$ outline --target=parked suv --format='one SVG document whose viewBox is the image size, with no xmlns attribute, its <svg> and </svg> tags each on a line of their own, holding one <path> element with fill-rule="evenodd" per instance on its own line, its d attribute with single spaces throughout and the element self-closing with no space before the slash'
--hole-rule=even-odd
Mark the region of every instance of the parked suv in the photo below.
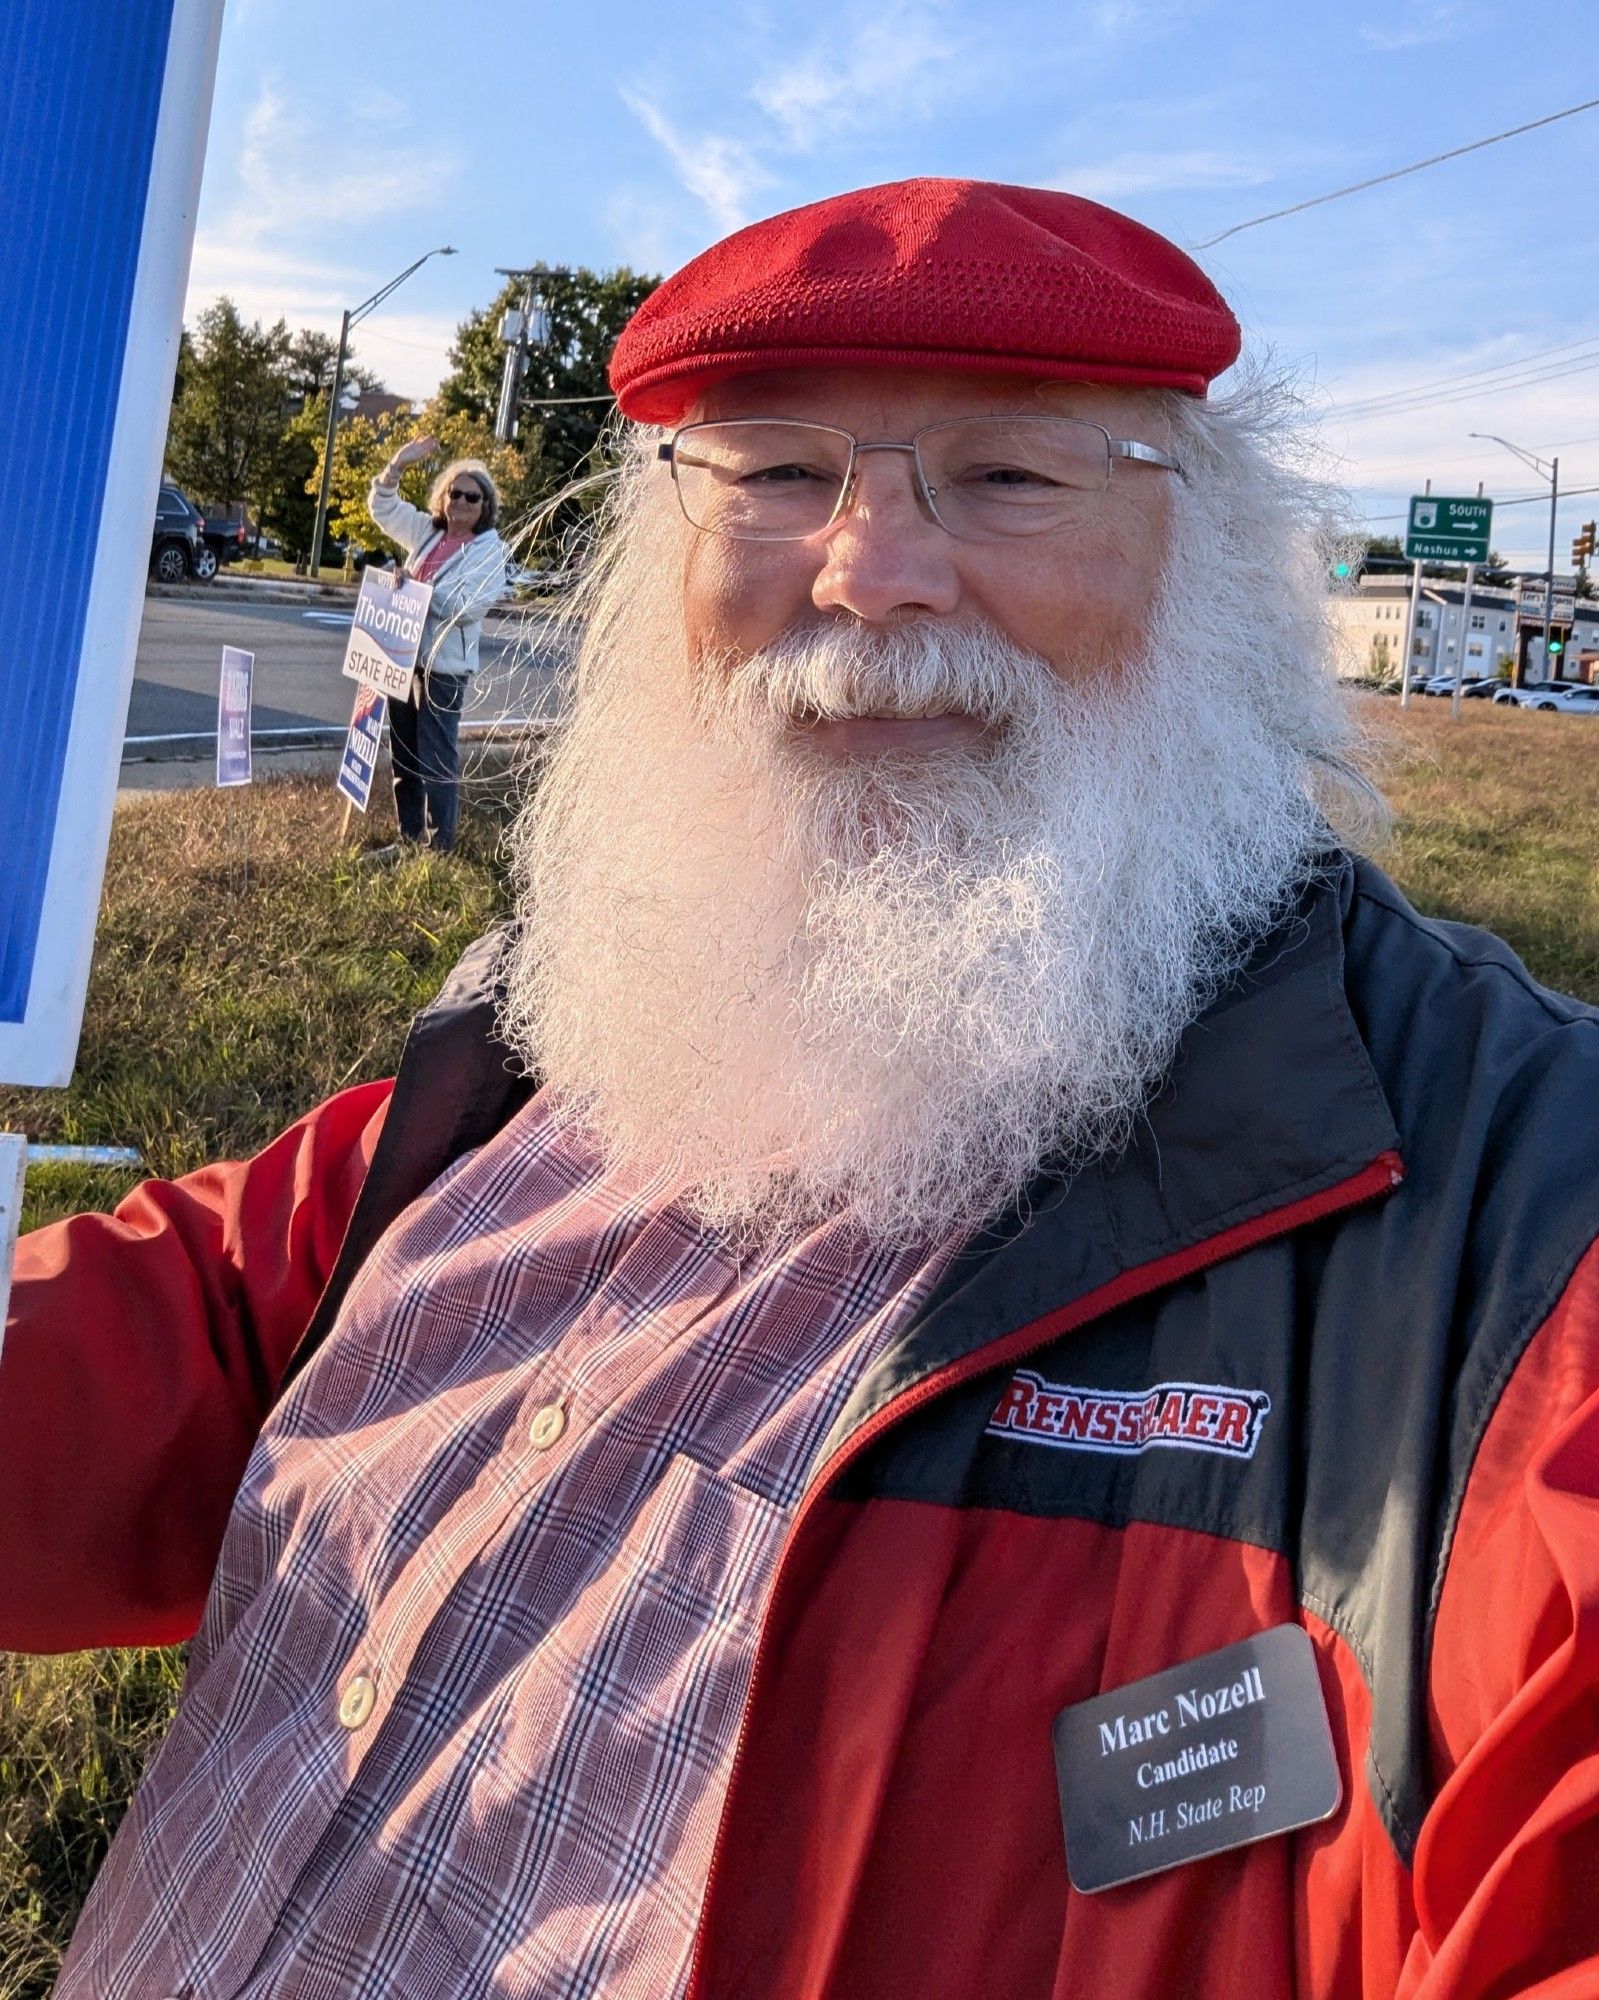
<svg viewBox="0 0 1599 2000">
<path fill-rule="evenodd" d="M 203 538 L 207 548 L 221 565 L 241 560 L 250 552 L 250 531 L 244 519 L 206 517 L 203 529 Z"/>
<path fill-rule="evenodd" d="M 217 555 L 205 542 L 205 520 L 175 485 L 164 483 L 160 486 L 152 542 L 151 569 L 158 582 L 175 583 L 191 576 L 206 581 L 216 574 Z"/>
</svg>

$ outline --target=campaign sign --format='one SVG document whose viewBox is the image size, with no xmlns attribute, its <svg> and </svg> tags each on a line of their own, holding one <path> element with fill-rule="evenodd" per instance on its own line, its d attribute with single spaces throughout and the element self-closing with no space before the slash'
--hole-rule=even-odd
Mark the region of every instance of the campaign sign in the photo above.
<svg viewBox="0 0 1599 2000">
<path fill-rule="evenodd" d="M 5 604 L 6 642 L 0 653 L 0 800 L 5 801 L 6 839 L 0 846 L 0 1083 L 65 1084 L 76 1052 L 135 661 L 222 16 L 222 0 L 5 0 L 0 7 L 0 70 L 6 101 L 0 143 L 6 245 L 0 272 L 0 486 L 9 496 L 49 487 L 49 506 L 14 508 L 0 543 L 0 603 Z"/>
<path fill-rule="evenodd" d="M 380 749 L 387 697 L 369 684 L 362 684 L 358 689 L 336 784 L 339 791 L 364 813 L 368 808 L 373 780 Z"/>
<path fill-rule="evenodd" d="M 408 579 L 396 588 L 386 573 L 368 567 L 364 572 L 342 668 L 344 674 L 399 700 L 408 699 L 433 586 Z"/>
<path fill-rule="evenodd" d="M 222 650 L 217 733 L 216 786 L 223 787 L 247 785 L 252 782 L 251 739 L 251 718 L 254 654 L 245 650 L 226 645 Z"/>
</svg>

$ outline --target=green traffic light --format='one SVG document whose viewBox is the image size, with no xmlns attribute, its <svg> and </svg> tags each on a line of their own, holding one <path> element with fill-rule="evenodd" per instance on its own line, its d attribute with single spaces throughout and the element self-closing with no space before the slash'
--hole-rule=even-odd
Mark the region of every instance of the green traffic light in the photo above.
<svg viewBox="0 0 1599 2000">
<path fill-rule="evenodd" d="M 1564 642 L 1557 640 L 1551 640 L 1548 649 L 1551 656 L 1555 656 L 1561 654 L 1564 650 Z"/>
<path fill-rule="evenodd" d="M 1351 572 L 1351 565 L 1347 562 L 1340 562 L 1335 565 L 1334 574 L 1340 578 L 1346 578 Z"/>
</svg>

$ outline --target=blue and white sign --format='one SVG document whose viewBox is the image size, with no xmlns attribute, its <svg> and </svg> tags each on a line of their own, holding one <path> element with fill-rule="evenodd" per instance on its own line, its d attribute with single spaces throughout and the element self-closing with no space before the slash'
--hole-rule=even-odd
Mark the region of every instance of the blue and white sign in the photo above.
<svg viewBox="0 0 1599 2000">
<path fill-rule="evenodd" d="M 248 785 L 252 780 L 251 714 L 254 653 L 226 645 L 222 650 L 218 708 L 216 784 L 219 788 Z"/>
<path fill-rule="evenodd" d="M 434 587 L 409 579 L 396 587 L 388 572 L 366 567 L 356 602 L 342 672 L 399 700 L 408 697 Z"/>
<path fill-rule="evenodd" d="M 367 811 L 380 749 L 386 709 L 386 697 L 374 687 L 363 683 L 358 690 L 337 779 L 337 789 L 363 813 Z"/>
<path fill-rule="evenodd" d="M 0 545 L 0 602 L 6 606 L 6 643 L 0 650 L 0 788 L 8 829 L 0 850 L 0 1083 L 63 1084 L 71 1074 L 79 1032 L 134 663 L 215 70 L 223 0 L 5 0 L 0 7 L 0 73 L 7 103 L 0 136 L 6 246 L 0 272 L 0 488 L 10 496 L 49 485 L 49 506 L 13 509 Z"/>
</svg>

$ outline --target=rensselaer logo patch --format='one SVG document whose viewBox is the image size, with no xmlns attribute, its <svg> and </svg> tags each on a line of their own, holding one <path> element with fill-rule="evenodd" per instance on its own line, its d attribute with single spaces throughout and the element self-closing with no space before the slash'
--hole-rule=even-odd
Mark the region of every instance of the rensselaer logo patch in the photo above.
<svg viewBox="0 0 1599 2000">
<path fill-rule="evenodd" d="M 1159 1383 L 1145 1390 L 1117 1391 L 1055 1383 L 1024 1369 L 1008 1384 L 986 1432 L 1061 1449 L 1132 1455 L 1157 1447 L 1204 1451 L 1244 1459 L 1253 1457 L 1271 1401 L 1264 1391 L 1190 1382 Z"/>
</svg>

